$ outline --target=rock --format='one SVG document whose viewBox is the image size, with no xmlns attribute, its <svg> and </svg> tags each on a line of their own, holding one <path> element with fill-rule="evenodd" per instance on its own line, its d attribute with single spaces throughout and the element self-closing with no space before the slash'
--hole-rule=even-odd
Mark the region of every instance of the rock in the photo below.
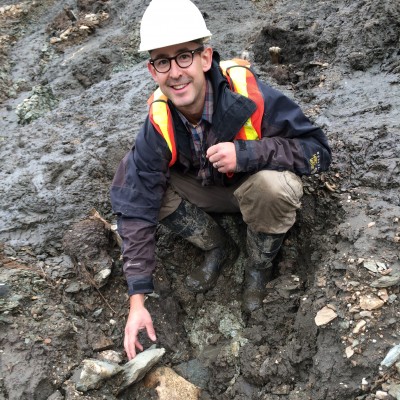
<svg viewBox="0 0 400 400">
<path fill-rule="evenodd" d="M 75 282 L 71 282 L 65 289 L 66 294 L 67 293 L 71 293 L 72 294 L 77 293 L 81 290 L 81 286 L 80 282 L 74 281 Z"/>
<path fill-rule="evenodd" d="M 381 365 L 386 367 L 389 368 L 394 364 L 400 359 L 400 344 L 398 344 L 391 348 L 384 359 L 381 363 Z"/>
<path fill-rule="evenodd" d="M 381 400 L 387 400 L 389 397 L 387 392 L 378 390 L 375 394 L 376 399 Z"/>
<path fill-rule="evenodd" d="M 173 370 L 167 367 L 159 367 L 147 375 L 144 382 L 146 387 L 155 389 L 158 395 L 158 400 L 169 400 L 176 399 L 195 400 L 199 399 L 200 393 L 200 389 L 180 376 Z"/>
<path fill-rule="evenodd" d="M 375 393 L 376 399 L 381 400 L 388 400 L 389 398 L 389 394 L 385 391 L 379 390 Z"/>
<path fill-rule="evenodd" d="M 93 359 L 87 359 L 82 361 L 83 367 L 80 373 L 79 379 L 76 383 L 76 389 L 83 392 L 100 387 L 102 381 L 107 379 L 121 371 L 123 368 L 116 364 L 104 361 Z"/>
<path fill-rule="evenodd" d="M 38 85 L 33 87 L 32 92 L 28 98 L 27 98 L 21 103 L 16 107 L 16 113 L 18 117 L 21 124 L 27 124 L 38 118 L 49 111 L 55 108 L 58 102 L 54 95 L 50 86 L 42 86 Z"/>
<path fill-rule="evenodd" d="M 383 300 L 374 295 L 371 294 L 369 295 L 360 296 L 360 307 L 364 310 L 373 310 L 381 308 L 384 304 Z"/>
<path fill-rule="evenodd" d="M 94 281 L 98 288 L 104 286 L 104 284 L 106 284 L 111 273 L 111 268 L 105 268 L 97 273 L 94 277 Z"/>
<path fill-rule="evenodd" d="M 112 362 L 110 363 L 120 364 L 122 361 L 122 356 L 118 352 L 111 350 L 106 350 L 99 353 L 99 358 L 105 361 Z"/>
<path fill-rule="evenodd" d="M 358 334 L 360 331 L 361 330 L 365 327 L 366 323 L 366 321 L 365 320 L 361 320 L 359 321 L 358 321 L 354 329 L 353 328 L 353 333 L 356 334 Z"/>
<path fill-rule="evenodd" d="M 159 349 L 150 349 L 142 352 L 138 354 L 135 358 L 131 360 L 123 366 L 121 371 L 115 378 L 113 383 L 115 388 L 114 391 L 117 395 L 134 383 L 140 381 L 145 375 L 161 358 L 165 352 L 165 348 Z"/>
<path fill-rule="evenodd" d="M 317 314 L 315 318 L 315 322 L 317 326 L 326 325 L 337 317 L 337 313 L 329 307 L 326 306 L 320 310 Z"/>
<path fill-rule="evenodd" d="M 398 384 L 392 383 L 389 390 L 389 394 L 395 398 L 396 400 L 400 400 L 400 384 Z"/>
<path fill-rule="evenodd" d="M 348 346 L 348 348 L 347 346 L 345 350 L 346 356 L 347 358 L 351 358 L 354 354 L 354 350 L 353 350 L 352 346 Z"/>
<path fill-rule="evenodd" d="M 380 278 L 374 281 L 370 284 L 373 287 L 378 287 L 382 288 L 394 286 L 400 283 L 400 277 L 399 275 L 396 275 L 392 276 L 383 276 Z"/>
<path fill-rule="evenodd" d="M 365 268 L 372 272 L 373 272 L 377 273 L 378 271 L 377 265 L 375 261 L 371 260 L 367 260 L 369 261 L 364 261 L 363 266 Z"/>
</svg>

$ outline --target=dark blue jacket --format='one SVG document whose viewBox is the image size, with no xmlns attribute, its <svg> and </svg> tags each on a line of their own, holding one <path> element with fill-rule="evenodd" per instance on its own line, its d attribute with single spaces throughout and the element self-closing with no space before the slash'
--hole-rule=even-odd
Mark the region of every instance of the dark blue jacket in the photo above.
<svg viewBox="0 0 400 400">
<path fill-rule="evenodd" d="M 129 294 L 153 292 L 152 276 L 155 266 L 155 229 L 158 222 L 158 215 L 169 178 L 169 163 L 172 156 L 165 139 L 154 129 L 148 116 L 136 139 L 135 145 L 121 162 L 114 178 L 111 189 L 111 199 L 113 210 L 119 217 L 118 224 L 123 243 L 124 269 L 129 288 Z M 331 161 L 331 153 L 326 136 L 321 129 L 313 125 L 294 102 L 280 92 L 257 80 L 265 101 L 261 140 L 252 141 L 236 140 L 237 168 L 234 178 L 229 179 L 210 166 L 214 185 L 228 185 L 245 175 L 264 169 L 279 170 L 289 170 L 299 175 L 307 175 L 327 170 Z M 218 53 L 214 53 L 213 66 L 207 74 L 213 86 L 214 98 L 214 110 L 211 129 L 207 139 L 207 148 L 217 143 L 232 141 L 243 125 L 255 110 L 256 105 L 252 100 L 231 91 L 227 82 L 220 70 Z M 173 116 L 178 155 L 177 161 L 172 167 L 184 173 L 193 169 L 191 146 L 191 136 L 178 115 L 173 104 L 168 102 Z"/>
</svg>

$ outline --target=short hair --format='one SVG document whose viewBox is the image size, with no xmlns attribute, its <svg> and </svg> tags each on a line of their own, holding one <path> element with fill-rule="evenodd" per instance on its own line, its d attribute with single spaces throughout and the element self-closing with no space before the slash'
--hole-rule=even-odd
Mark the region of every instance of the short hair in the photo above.
<svg viewBox="0 0 400 400">
<path fill-rule="evenodd" d="M 189 41 L 195 43 L 201 45 L 205 47 L 210 47 L 211 45 L 211 37 L 205 37 Z M 150 54 L 155 49 L 152 49 L 147 52 Z"/>
</svg>

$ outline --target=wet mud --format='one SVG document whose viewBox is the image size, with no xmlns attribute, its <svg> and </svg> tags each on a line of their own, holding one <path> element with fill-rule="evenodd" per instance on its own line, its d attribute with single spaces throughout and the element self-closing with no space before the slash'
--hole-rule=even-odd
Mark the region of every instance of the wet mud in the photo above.
<svg viewBox="0 0 400 400">
<path fill-rule="evenodd" d="M 235 241 L 241 251 L 235 263 L 226 267 L 213 290 L 195 296 L 184 284 L 187 273 L 201 263 L 202 253 L 161 226 L 157 231 L 157 270 L 155 276 L 155 295 L 146 300 L 157 330 L 157 346 L 167 349 L 161 363 L 201 389 L 200 399 L 324 400 L 400 399 L 400 364 L 384 367 L 381 363 L 390 349 L 400 342 L 399 310 L 400 176 L 399 166 L 400 98 L 400 4 L 395 1 L 356 0 L 335 2 L 286 0 L 226 1 L 214 0 L 198 4 L 214 37 L 212 42 L 223 58 L 248 56 L 260 77 L 298 102 L 308 116 L 326 131 L 334 154 L 331 171 L 303 179 L 305 194 L 296 223 L 287 235 L 274 266 L 274 278 L 269 284 L 263 308 L 247 318 L 241 313 L 241 291 L 246 257 L 244 224 L 239 216 L 215 215 L 217 221 Z M 93 208 L 109 223 L 115 223 L 107 193 L 117 164 L 132 144 L 146 113 L 146 100 L 155 87 L 147 72 L 145 57 L 137 53 L 139 19 L 149 1 L 29 1 L 21 3 L 0 0 L 0 371 L 0 400 L 116 399 L 107 385 L 88 392 L 76 391 L 71 380 L 85 358 L 99 358 L 103 350 L 116 350 L 123 359 L 123 332 L 128 309 L 128 299 L 118 246 L 109 228 L 93 218 Z M 141 381 L 117 396 L 121 399 L 158 399 L 161 395 Z M 143 336 L 145 348 L 152 344 Z M 278 56 L 270 47 L 280 47 Z"/>
</svg>

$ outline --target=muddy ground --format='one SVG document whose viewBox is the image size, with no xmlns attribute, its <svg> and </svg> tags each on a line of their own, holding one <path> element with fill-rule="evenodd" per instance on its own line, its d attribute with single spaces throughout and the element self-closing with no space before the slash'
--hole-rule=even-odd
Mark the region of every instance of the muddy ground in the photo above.
<svg viewBox="0 0 400 400">
<path fill-rule="evenodd" d="M 161 362 L 200 388 L 202 399 L 323 400 L 400 399 L 400 366 L 382 367 L 381 362 L 392 347 L 400 343 L 399 302 L 400 182 L 399 165 L 400 143 L 400 3 L 395 0 L 358 0 L 329 2 L 318 0 L 196 1 L 213 35 L 213 44 L 224 59 L 247 54 L 261 78 L 296 100 L 308 116 L 327 132 L 335 158 L 330 172 L 304 179 L 305 193 L 302 209 L 276 260 L 274 280 L 270 283 L 264 307 L 246 320 L 240 310 L 240 296 L 246 252 L 243 246 L 245 227 L 239 216 L 216 216 L 221 225 L 229 232 L 242 250 L 237 262 L 224 270 L 214 290 L 194 297 L 183 284 L 186 273 L 201 261 L 201 253 L 163 228 L 158 229 L 158 268 L 155 278 L 157 295 L 146 300 L 155 322 L 159 346 L 167 350 Z M 0 242 L 0 400 L 114 399 L 106 386 L 83 394 L 72 389 L 70 378 L 85 358 L 98 358 L 101 350 L 112 349 L 123 354 L 123 331 L 128 309 L 128 297 L 117 246 L 109 232 L 88 218 L 94 208 L 106 221 L 114 222 L 107 191 L 117 164 L 132 144 L 146 113 L 145 101 L 155 86 L 146 72 L 144 55 L 137 54 L 139 20 L 148 2 L 143 0 L 109 0 L 27 1 L 22 3 L 0 0 Z M 159 399 L 155 391 L 137 383 L 120 395 L 121 399 Z M 282 48 L 279 64 L 273 64 L 268 51 L 273 45 Z M 97 271 L 111 271 L 107 281 L 95 281 Z M 320 320 L 322 309 L 332 320 Z"/>
</svg>

